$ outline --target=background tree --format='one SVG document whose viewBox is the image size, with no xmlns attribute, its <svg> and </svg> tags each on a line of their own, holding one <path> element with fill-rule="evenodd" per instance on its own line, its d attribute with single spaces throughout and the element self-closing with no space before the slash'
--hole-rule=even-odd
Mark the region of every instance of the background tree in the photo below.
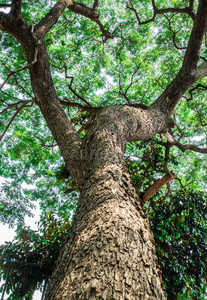
<svg viewBox="0 0 207 300">
<path fill-rule="evenodd" d="M 179 292 L 196 298 L 204 296 L 206 281 L 206 233 L 205 157 L 206 129 L 205 78 L 207 72 L 206 53 L 204 37 L 207 27 L 207 3 L 203 0 L 198 3 L 193 1 L 171 1 L 165 5 L 161 2 L 147 1 L 143 3 L 126 2 L 100 3 L 60 1 L 17 1 L 0 5 L 0 7 L 12 7 L 9 13 L 0 12 L 1 44 L 1 69 L 4 77 L 1 87 L 1 175 L 12 180 L 2 185 L 1 217 L 3 222 L 23 224 L 24 215 L 32 206 L 34 200 L 39 200 L 43 218 L 51 212 L 57 222 L 67 222 L 74 209 L 79 189 L 80 195 L 76 212 L 67 240 L 51 277 L 47 298 L 54 299 L 59 297 L 89 299 L 103 298 L 154 299 L 166 299 L 161 285 L 161 277 L 154 249 L 154 241 L 148 222 L 142 209 L 143 205 L 153 228 L 157 251 L 163 271 L 164 288 L 169 299 L 177 299 Z M 35 185 L 23 190 L 20 185 L 24 182 Z M 7 253 L 7 248 L 3 247 L 2 253 Z M 158 132 L 163 134 L 153 138 Z"/>
</svg>

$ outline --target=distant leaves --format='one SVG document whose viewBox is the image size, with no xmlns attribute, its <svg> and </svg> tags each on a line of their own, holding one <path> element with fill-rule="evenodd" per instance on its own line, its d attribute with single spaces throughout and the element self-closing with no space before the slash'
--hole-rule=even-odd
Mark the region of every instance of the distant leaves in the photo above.
<svg viewBox="0 0 207 300">
<path fill-rule="evenodd" d="M 26 262 L 34 264 L 37 266 L 32 266 L 28 264 L 12 264 L 12 269 L 8 280 L 9 280 L 7 287 L 7 293 L 10 293 L 10 299 L 32 299 L 32 296 L 35 290 L 39 288 L 43 280 L 50 274 L 55 261 L 62 247 L 69 230 L 71 222 L 66 220 L 60 220 L 56 219 L 51 209 L 49 212 L 42 216 L 39 224 L 39 231 L 35 232 L 27 228 L 19 229 L 17 236 L 13 242 L 8 242 L 4 245 L 0 246 L 0 258 L 9 260 Z M 0 261 L 0 278 L 4 280 L 7 273 L 9 262 Z"/>
<path fill-rule="evenodd" d="M 184 189 L 170 194 L 168 198 L 157 198 L 150 201 L 146 207 L 146 211 L 151 224 L 155 239 L 157 252 L 163 273 L 164 286 L 169 298 L 182 293 L 186 292 L 190 299 L 201 299 L 205 292 L 207 281 L 207 200 L 207 194 L 199 192 L 195 193 L 192 189 Z"/>
</svg>

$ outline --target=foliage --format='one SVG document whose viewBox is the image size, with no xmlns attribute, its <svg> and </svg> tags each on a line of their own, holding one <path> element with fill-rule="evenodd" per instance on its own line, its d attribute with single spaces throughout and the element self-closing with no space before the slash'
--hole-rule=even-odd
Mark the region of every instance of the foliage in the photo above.
<svg viewBox="0 0 207 300">
<path fill-rule="evenodd" d="M 179 295 L 185 294 L 186 299 L 204 299 L 207 285 L 207 224 L 207 193 L 196 190 L 184 185 L 178 179 L 165 189 L 159 190 L 146 204 L 144 208 L 150 222 L 155 239 L 156 250 L 161 267 L 163 276 L 163 286 L 169 298 L 174 299 Z M 163 172 L 163 168 L 166 161 L 164 147 L 158 144 L 159 140 L 157 137 L 152 140 L 140 142 L 130 146 L 135 146 L 139 149 L 138 156 L 127 157 L 127 162 L 131 177 L 137 191 L 143 190 L 155 181 L 158 174 Z M 182 157 L 177 157 L 171 156 L 167 158 L 169 166 L 182 165 Z"/>
<path fill-rule="evenodd" d="M 155 239 L 157 253 L 161 266 L 163 275 L 164 287 L 167 293 L 170 298 L 186 291 L 190 299 L 204 299 L 207 282 L 207 241 L 206 237 L 207 231 L 207 220 L 206 216 L 207 210 L 206 197 L 207 193 L 196 193 L 191 189 L 185 188 L 170 194 L 166 199 L 153 199 L 148 203 L 147 214 L 150 220 Z"/>
<path fill-rule="evenodd" d="M 202 299 L 205 294 L 207 267 L 206 255 L 207 247 L 207 218 L 206 193 L 192 190 L 193 188 L 183 187 L 179 181 L 171 185 L 171 190 L 161 189 L 145 206 L 145 211 L 150 221 L 155 238 L 157 255 L 159 259 L 163 275 L 163 283 L 166 293 L 171 297 L 175 297 L 178 295 L 185 295 L 186 299 Z M 23 261 L 32 262 L 41 266 L 41 270 L 36 279 L 36 288 L 42 281 L 47 271 L 50 270 L 61 248 L 70 225 L 67 214 L 63 215 L 58 219 L 54 211 L 46 212 L 46 209 L 44 214 L 39 223 L 39 232 L 34 232 L 29 229 L 22 229 L 19 233 L 15 241 L 5 244 L 2 248 L 2 257 Z M 143 190 L 156 180 L 159 173 L 163 174 L 163 166 L 165 162 L 164 152 L 164 147 L 158 144 L 159 140 L 157 137 L 149 141 L 129 144 L 128 155 L 126 158 L 131 177 L 137 191 Z M 20 289 L 22 282 L 22 270 L 16 269 L 15 271 L 21 276 L 14 277 L 14 282 L 9 282 L 15 294 Z M 64 181 L 69 175 L 65 168 L 60 168 L 53 176 L 59 181 Z M 179 159 L 172 156 L 168 159 L 168 163 L 175 166 L 179 164 Z M 2 276 L 6 271 L 8 266 L 6 263 L 2 269 Z M 45 205 L 45 208 L 54 206 L 51 201 Z M 133 155 L 129 155 L 134 147 Z M 25 272 L 28 268 L 24 268 Z"/>
<path fill-rule="evenodd" d="M 97 24 L 79 15 L 74 15 L 70 10 L 66 10 L 57 23 L 48 33 L 45 38 L 54 83 L 59 98 L 72 102 L 83 104 L 78 94 L 94 107 L 141 102 L 149 106 L 159 96 L 181 67 L 184 55 L 184 49 L 177 49 L 173 42 L 173 32 L 176 32 L 176 44 L 181 48 L 186 47 L 193 21 L 187 14 L 178 14 L 168 13 L 156 17 L 153 22 L 140 27 L 132 10 L 126 9 L 126 2 L 117 0 L 112 3 L 108 1 L 101 1 L 99 13 L 105 29 L 114 33 L 115 38 L 103 43 L 103 37 Z M 1 246 L 2 257 L 28 261 L 41 265 L 40 273 L 33 275 L 36 280 L 27 295 L 43 280 L 46 270 L 51 268 L 64 240 L 76 206 L 78 194 L 69 174 L 65 173 L 64 166 L 58 149 L 43 117 L 35 104 L 28 69 L 12 75 L 0 92 L 0 133 L 3 134 L 12 117 L 26 100 L 30 101 L 17 115 L 9 127 L 0 146 L 0 176 L 4 180 L 0 188 L 0 221 L 11 226 L 24 225 L 24 217 L 31 214 L 31 209 L 39 204 L 41 212 L 38 233 L 26 228 L 26 233 L 21 232 L 15 241 Z M 163 138 L 156 136 L 153 140 L 128 143 L 126 149 L 126 162 L 133 182 L 138 193 L 143 191 L 169 170 L 173 170 L 178 178 L 172 183 L 158 191 L 144 207 L 149 219 L 155 236 L 157 252 L 163 273 L 164 287 L 168 295 L 175 297 L 180 293 L 191 299 L 201 299 L 205 293 L 206 279 L 206 166 L 204 154 L 189 151 L 183 152 L 175 146 L 170 147 Z M 183 145 L 193 144 L 201 148 L 206 147 L 206 123 L 207 105 L 205 100 L 206 80 L 202 79 L 199 87 L 195 84 L 185 95 L 176 108 L 173 117 L 176 122 L 172 135 Z M 0 30 L 0 42 L 1 46 L 0 61 L 1 83 L 6 79 L 11 70 L 17 70 L 27 64 L 25 55 L 21 46 L 9 35 Z M 56 1 L 37 0 L 39 1 L 23 1 L 23 16 L 29 25 L 37 24 L 45 14 L 49 11 Z M 88 120 L 90 114 L 78 108 L 62 106 L 78 131 Z M 148 0 L 133 4 L 143 21 L 152 17 L 152 2 Z M 14 297 L 23 284 L 20 279 L 27 268 L 22 270 L 17 268 L 10 283 Z M 187 5 L 187 1 L 168 0 L 166 4 L 160 1 L 156 1 L 158 7 Z M 1 264 L 1 276 L 5 276 L 7 265 Z M 201 56 L 205 58 L 207 51 L 204 45 L 201 49 Z M 90 1 L 84 1 L 85 5 L 91 6 Z M 71 83 L 76 94 L 69 88 Z M 84 137 L 85 130 L 79 136 Z"/>
<path fill-rule="evenodd" d="M 28 264 L 23 264 L 13 263 L 12 266 L 6 291 L 10 294 L 9 299 L 32 299 L 33 292 L 39 288 L 40 288 L 42 282 L 51 272 L 54 263 L 62 247 L 69 230 L 71 223 L 70 221 L 62 220 L 55 218 L 55 214 L 51 211 L 45 214 L 45 216 L 41 218 L 38 233 L 28 228 L 19 229 L 15 241 L 11 242 L 6 242 L 5 245 L 0 246 L 1 253 L 0 258 L 9 260 L 30 263 Z M 5 280 L 9 265 L 9 262 L 4 261 L 0 261 L 0 277 Z M 34 266 L 29 264 L 35 264 Z M 2 291 L 3 286 L 1 288 Z"/>
</svg>

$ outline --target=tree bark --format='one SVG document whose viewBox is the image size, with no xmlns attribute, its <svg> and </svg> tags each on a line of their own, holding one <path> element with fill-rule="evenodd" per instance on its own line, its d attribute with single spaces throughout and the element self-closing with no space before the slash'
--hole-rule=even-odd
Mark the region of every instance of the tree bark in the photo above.
<svg viewBox="0 0 207 300">
<path fill-rule="evenodd" d="M 140 200 L 136 194 L 126 168 L 123 153 L 128 132 L 127 128 L 130 118 L 125 114 L 111 108 L 102 110 L 87 133 L 82 145 L 82 164 L 84 168 L 84 183 L 77 209 L 69 236 L 58 260 L 47 289 L 46 299 L 131 299 L 166 299 L 161 284 L 161 272 L 159 268 L 155 252 L 153 235 L 150 228 L 149 222 L 145 216 L 140 205 Z"/>
<path fill-rule="evenodd" d="M 58 20 L 64 10 L 68 7 L 72 10 L 93 20 L 98 20 L 97 12 L 71 0 L 59 0 L 47 15 L 40 22 L 35 28 L 31 29 L 25 22 L 21 14 L 21 1 L 12 0 L 11 14 L 0 13 L 0 29 L 14 36 L 24 48 L 29 64 L 33 62 L 36 51 L 38 50 L 37 62 L 30 67 L 31 81 L 36 101 L 59 147 L 66 165 L 81 191 L 81 195 L 68 239 L 58 259 L 47 289 L 46 299 L 134 299 L 166 299 L 161 284 L 161 274 L 155 253 L 153 236 L 148 222 L 141 208 L 141 201 L 136 194 L 126 168 L 123 154 L 126 143 L 130 141 L 146 140 L 165 129 L 167 121 L 175 106 L 185 92 L 193 83 L 207 75 L 207 67 L 206 63 L 198 67 L 199 52 L 204 34 L 207 29 L 207 0 L 200 0 L 196 17 L 181 70 L 159 98 L 147 109 L 136 108 L 131 106 L 112 106 L 101 109 L 82 142 L 61 106 L 54 87 L 44 43 L 44 36 Z"/>
</svg>

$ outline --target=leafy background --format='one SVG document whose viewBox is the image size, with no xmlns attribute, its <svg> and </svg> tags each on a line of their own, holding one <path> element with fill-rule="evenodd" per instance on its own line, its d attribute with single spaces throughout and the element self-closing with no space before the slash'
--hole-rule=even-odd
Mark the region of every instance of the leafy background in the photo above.
<svg viewBox="0 0 207 300">
<path fill-rule="evenodd" d="M 126 1 L 101 1 L 99 8 L 100 17 L 105 29 L 117 36 L 103 44 L 103 38 L 98 25 L 67 10 L 45 38 L 53 79 L 59 98 L 72 102 L 84 104 L 69 88 L 72 79 L 65 77 L 73 77 L 72 88 L 94 107 L 132 103 L 140 103 L 148 105 L 154 102 L 173 78 L 181 66 L 185 49 L 176 49 L 173 43 L 173 32 L 176 32 L 176 45 L 181 48 L 186 47 L 193 21 L 188 15 L 167 13 L 156 17 L 154 21 L 143 26 L 138 25 L 134 13 L 126 8 Z M 78 193 L 69 174 L 65 168 L 58 148 L 37 106 L 32 103 L 34 97 L 30 82 L 29 73 L 27 69 L 12 76 L 0 92 L 0 135 L 4 132 L 5 128 L 24 101 L 28 100 L 26 107 L 19 112 L 9 127 L 0 145 L 0 177 L 5 180 L 1 186 L 0 203 L 0 221 L 16 229 L 17 235 L 14 241 L 0 246 L 0 258 L 14 259 L 32 262 L 41 265 L 40 274 L 33 274 L 34 284 L 22 294 L 22 287 L 27 279 L 27 270 L 16 269 L 16 276 L 10 276 L 9 283 L 10 299 L 31 299 L 33 292 L 45 277 L 46 271 L 50 271 L 68 233 L 78 198 Z M 143 191 L 157 179 L 163 176 L 167 170 L 173 170 L 177 177 L 174 181 L 160 189 L 146 204 L 144 209 L 150 221 L 156 243 L 156 248 L 163 274 L 163 286 L 169 299 L 205 299 L 207 274 L 206 261 L 207 242 L 206 203 L 206 156 L 189 150 L 183 152 L 175 146 L 171 147 L 162 136 L 158 135 L 149 141 L 128 143 L 126 147 L 126 162 L 134 185 L 138 193 Z M 207 104 L 205 100 L 206 94 L 206 79 L 201 79 L 199 87 L 193 86 L 184 96 L 175 110 L 173 117 L 177 123 L 173 131 L 174 138 L 183 144 L 192 144 L 205 149 L 207 141 L 206 128 Z M 1 46 L 0 61 L 1 83 L 5 80 L 11 70 L 17 70 L 26 64 L 26 57 L 20 45 L 10 35 L 0 32 L 0 42 Z M 23 16 L 29 25 L 37 24 L 57 1 L 23 1 Z M 77 130 L 88 120 L 89 114 L 78 109 L 64 106 L 65 110 Z M 40 217 L 38 225 L 38 231 L 34 232 L 23 223 L 26 215 L 31 216 L 31 209 L 40 206 Z M 133 4 L 140 14 L 141 21 L 152 17 L 151 0 Z M 188 5 L 188 1 L 169 1 L 156 1 L 158 7 L 178 7 Z M 5 278 L 8 264 L 0 262 L 0 278 Z M 204 43 L 201 50 L 201 56 L 206 57 L 207 52 Z M 84 1 L 85 5 L 91 6 L 90 1 Z M 84 137 L 84 130 L 80 135 Z"/>
</svg>

